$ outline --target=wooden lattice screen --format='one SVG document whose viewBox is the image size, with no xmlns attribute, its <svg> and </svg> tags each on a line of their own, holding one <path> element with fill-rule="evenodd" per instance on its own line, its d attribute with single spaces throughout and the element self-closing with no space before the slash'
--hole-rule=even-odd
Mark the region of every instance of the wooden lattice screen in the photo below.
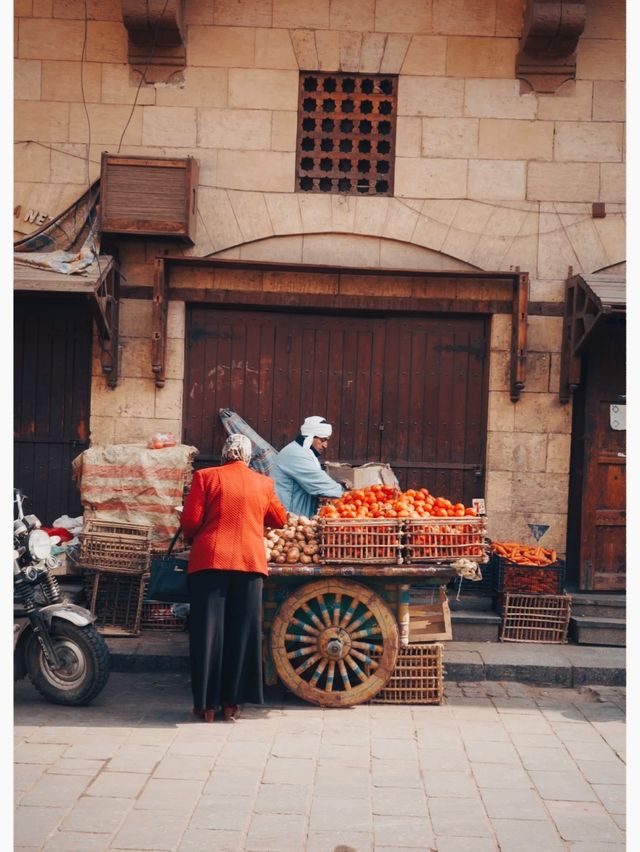
<svg viewBox="0 0 640 852">
<path fill-rule="evenodd" d="M 397 104 L 397 77 L 393 75 L 300 72 L 296 171 L 296 189 L 301 192 L 317 192 L 389 196 L 393 194 L 393 185 Z"/>
</svg>

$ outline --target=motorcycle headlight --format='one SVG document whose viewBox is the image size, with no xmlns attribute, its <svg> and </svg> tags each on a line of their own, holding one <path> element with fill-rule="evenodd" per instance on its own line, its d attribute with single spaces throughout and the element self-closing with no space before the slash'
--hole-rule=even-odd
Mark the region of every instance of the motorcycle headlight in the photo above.
<svg viewBox="0 0 640 852">
<path fill-rule="evenodd" d="M 29 554 L 36 560 L 43 560 L 49 557 L 52 547 L 51 541 L 49 535 L 43 530 L 33 530 L 29 536 L 28 543 Z"/>
</svg>

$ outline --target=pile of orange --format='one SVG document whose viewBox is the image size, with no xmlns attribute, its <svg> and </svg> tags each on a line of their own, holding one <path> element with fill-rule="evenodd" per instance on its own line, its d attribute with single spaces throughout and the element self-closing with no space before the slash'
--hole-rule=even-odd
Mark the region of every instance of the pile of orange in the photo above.
<svg viewBox="0 0 640 852">
<path fill-rule="evenodd" d="M 320 517 L 328 519 L 373 518 L 436 518 L 476 516 L 477 511 L 459 502 L 453 503 L 444 497 L 435 497 L 425 488 L 411 489 L 401 492 L 391 486 L 373 485 L 364 488 L 347 491 L 340 497 L 323 506 L 319 512 Z"/>
</svg>

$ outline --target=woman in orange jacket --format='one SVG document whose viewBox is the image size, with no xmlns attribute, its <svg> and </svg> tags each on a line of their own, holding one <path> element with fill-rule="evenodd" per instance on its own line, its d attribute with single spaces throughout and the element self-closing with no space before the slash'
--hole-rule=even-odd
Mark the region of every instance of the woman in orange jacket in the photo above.
<svg viewBox="0 0 640 852">
<path fill-rule="evenodd" d="M 269 477 L 249 469 L 251 442 L 245 435 L 233 434 L 224 442 L 221 466 L 199 470 L 194 475 L 190 492 L 185 502 L 181 520 L 184 537 L 192 542 L 189 563 L 191 683 L 193 696 L 193 715 L 211 723 L 221 706 L 225 721 L 235 721 L 242 703 L 263 704 L 262 679 L 262 577 L 267 574 L 266 552 L 263 539 L 265 526 L 280 528 L 286 524 L 286 510 L 276 497 L 273 482 Z"/>
</svg>

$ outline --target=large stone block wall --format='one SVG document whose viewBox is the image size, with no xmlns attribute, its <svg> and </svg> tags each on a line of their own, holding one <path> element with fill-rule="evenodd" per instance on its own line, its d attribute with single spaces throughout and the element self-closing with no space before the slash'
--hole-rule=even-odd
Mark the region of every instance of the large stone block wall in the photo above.
<svg viewBox="0 0 640 852">
<path fill-rule="evenodd" d="M 577 78 L 552 96 L 523 91 L 514 74 L 524 0 L 315 0 L 185 0 L 187 67 L 169 83 L 143 85 L 127 64 L 127 37 L 118 0 L 89 1 L 85 41 L 84 3 L 67 0 L 21 0 L 15 4 L 15 204 L 56 215 L 98 177 L 101 151 L 197 157 L 200 165 L 198 240 L 192 248 L 151 242 L 121 247 L 127 284 L 150 285 L 154 255 L 167 250 L 200 256 L 220 253 L 237 258 L 405 267 L 508 270 L 518 267 L 531 273 L 531 300 L 561 303 L 567 270 L 593 272 L 625 259 L 625 0 L 587 0 L 587 24 L 577 51 Z M 528 382 L 518 404 L 508 397 L 509 318 L 496 315 L 492 326 L 486 496 L 494 535 L 524 538 L 528 522 L 551 523 L 547 540 L 563 547 L 572 407 L 557 403 L 561 322 L 554 318 L 530 317 Z M 395 198 L 365 198 L 298 194 L 294 190 L 297 84 L 301 68 L 399 74 Z M 122 305 L 122 378 L 115 392 L 107 389 L 95 363 L 91 427 L 93 441 L 141 440 L 158 428 L 181 431 L 184 305 L 171 304 L 168 384 L 158 391 L 148 370 L 150 302 L 131 300 Z M 593 220 L 591 204 L 605 202 L 607 218 Z M 16 219 L 18 232 L 34 228 Z"/>
</svg>

